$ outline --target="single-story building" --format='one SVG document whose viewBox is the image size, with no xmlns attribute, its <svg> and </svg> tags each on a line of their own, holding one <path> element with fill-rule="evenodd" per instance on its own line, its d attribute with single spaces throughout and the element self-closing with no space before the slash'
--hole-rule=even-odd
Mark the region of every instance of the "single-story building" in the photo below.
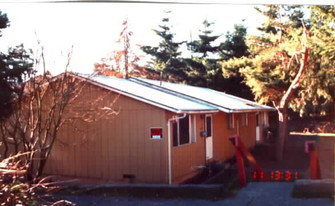
<svg viewBox="0 0 335 206">
<path fill-rule="evenodd" d="M 72 74 L 73 78 L 85 80 L 87 85 L 73 104 L 82 111 L 95 109 L 84 106 L 103 95 L 108 97 L 110 102 L 117 98 L 113 106 L 119 113 L 112 118 L 99 120 L 89 123 L 82 123 L 76 127 L 69 123 L 65 123 L 59 131 L 59 141 L 55 142 L 45 170 L 47 174 L 86 178 L 95 178 L 111 182 L 119 182 L 131 177 L 135 183 L 179 183 L 195 174 L 201 168 L 209 162 L 214 161 L 223 162 L 234 155 L 234 148 L 227 138 L 234 134 L 239 135 L 247 147 L 253 147 L 256 142 L 263 139 L 263 128 L 268 126 L 268 113 L 275 108 L 257 104 L 257 103 L 210 89 L 186 85 L 139 78 L 122 79 L 113 77 L 97 76 L 90 77 L 82 74 Z"/>
</svg>

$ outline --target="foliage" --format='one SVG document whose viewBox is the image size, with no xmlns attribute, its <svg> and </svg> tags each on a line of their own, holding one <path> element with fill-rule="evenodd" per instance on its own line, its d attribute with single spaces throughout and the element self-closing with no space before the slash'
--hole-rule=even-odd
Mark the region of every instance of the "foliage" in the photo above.
<svg viewBox="0 0 335 206">
<path fill-rule="evenodd" d="M 311 8 L 312 14 L 310 18 L 305 21 L 307 25 L 304 24 L 303 13 L 301 8 L 297 6 L 280 6 L 270 5 L 258 10 L 265 15 L 266 20 L 260 29 L 264 34 L 260 36 L 249 36 L 248 43 L 250 50 L 251 56 L 237 59 L 232 59 L 222 63 L 223 71 L 227 71 L 224 75 L 231 75 L 239 71 L 244 75 L 247 84 L 252 90 L 257 100 L 261 103 L 268 103 L 272 102 L 278 111 L 279 123 L 279 136 L 276 143 L 277 147 L 276 156 L 278 160 L 282 159 L 283 150 L 288 133 L 287 124 L 289 108 L 303 115 L 318 115 L 327 113 L 325 108 L 333 103 L 334 97 L 334 60 L 334 14 L 333 7 L 316 6 Z"/>
<path fill-rule="evenodd" d="M 214 56 L 219 52 L 219 46 L 213 46 L 213 43 L 220 37 L 217 35 L 212 35 L 212 31 L 209 29 L 212 24 L 206 20 L 203 23 L 203 30 L 200 30 L 199 39 L 191 41 L 192 42 L 187 43 L 188 48 L 191 53 L 192 58 L 185 58 L 184 60 L 187 65 L 187 80 L 186 78 L 187 83 L 192 85 L 206 87 L 211 87 L 214 82 L 213 81 L 215 76 L 218 76 L 218 73 L 220 70 L 218 66 L 218 58 Z"/>
<path fill-rule="evenodd" d="M 220 46 L 221 57 L 223 61 L 227 61 L 226 62 L 227 66 L 224 66 L 220 74 L 225 78 L 220 81 L 224 91 L 231 94 L 247 99 L 254 100 L 254 96 L 251 91 L 249 87 L 245 84 L 245 77 L 241 74 L 240 67 L 236 65 L 232 66 L 227 62 L 232 62 L 228 60 L 236 61 L 238 58 L 247 57 L 250 55 L 249 51 L 249 47 L 247 46 L 246 41 L 247 30 L 245 26 L 240 24 L 234 26 L 234 31 L 231 33 L 227 32 L 226 36 L 226 40 Z"/>
<path fill-rule="evenodd" d="M 206 20 L 204 21 L 203 22 L 203 30 L 200 30 L 199 39 L 197 40 L 192 41 L 187 44 L 189 49 L 191 50 L 193 55 L 199 56 L 203 58 L 207 57 L 211 54 L 216 54 L 219 50 L 219 46 L 215 46 L 211 45 L 221 36 L 217 35 L 212 35 L 213 31 L 211 29 L 210 31 L 210 26 L 214 24 L 213 22 L 208 22 L 210 21 Z"/>
<path fill-rule="evenodd" d="M 317 113 L 324 113 L 332 100 L 333 77 L 334 73 L 332 68 L 334 68 L 332 58 L 334 48 L 333 44 L 334 36 L 333 28 L 330 28 L 331 22 L 331 8 L 327 12 L 317 9 L 324 8 L 319 6 L 312 7 L 312 17 L 304 21 L 308 22 L 305 29 L 310 29 L 306 40 L 303 33 L 302 18 L 303 14 L 299 7 L 270 5 L 265 7 L 262 11 L 259 7 L 258 10 L 267 15 L 267 19 L 259 30 L 264 31 L 263 36 L 249 36 L 247 41 L 250 49 L 251 56 L 247 57 L 231 59 L 222 63 L 224 76 L 231 76 L 240 71 L 246 79 L 246 83 L 252 90 L 255 95 L 257 101 L 261 103 L 276 103 L 277 105 L 291 84 L 298 71 L 300 63 L 298 56 L 294 56 L 302 49 L 304 41 L 307 42 L 311 52 L 309 58 L 309 62 L 307 68 L 304 72 L 303 78 L 294 92 L 294 98 L 289 102 L 289 107 L 302 115 Z M 323 24 L 329 32 L 324 32 L 318 24 L 325 20 L 318 12 L 323 11 L 324 16 L 328 16 L 328 23 Z"/>
<path fill-rule="evenodd" d="M 26 166 L 23 162 L 19 161 L 19 157 L 23 155 L 18 153 L 18 155 L 11 157 L 5 159 L 1 161 L 0 166 L 0 176 L 1 180 L 0 185 L 0 205 L 12 205 L 23 204 L 32 205 L 37 203 L 38 198 L 35 191 L 31 190 L 31 186 L 26 182 L 24 181 L 26 172 Z"/>
<path fill-rule="evenodd" d="M 169 25 L 169 18 L 163 18 L 158 30 L 153 30 L 161 39 L 158 46 L 142 46 L 141 49 L 147 54 L 153 57 L 151 61 L 152 66 L 150 69 L 156 72 L 160 73 L 165 80 L 180 81 L 184 80 L 187 76 L 185 72 L 185 64 L 182 58 L 180 57 L 181 53 L 179 49 L 183 42 L 174 42 L 174 34 L 171 30 L 171 25 Z"/>
<path fill-rule="evenodd" d="M 247 30 L 245 26 L 241 24 L 236 24 L 234 25 L 234 29 L 233 33 L 227 32 L 226 36 L 226 40 L 220 46 L 221 55 L 223 60 L 225 60 L 233 58 L 238 58 L 249 55 L 248 47 L 245 40 L 247 34 Z"/>
<path fill-rule="evenodd" d="M 230 76 L 226 78 L 223 77 L 221 68 L 219 63 L 221 59 L 228 59 L 248 55 L 248 48 L 245 43 L 246 29 L 243 25 L 235 25 L 235 32 L 226 34 L 226 41 L 222 43 L 218 42 L 220 35 L 213 35 L 211 27 L 214 23 L 207 20 L 203 21 L 203 28 L 201 29 L 197 39 L 191 41 L 186 43 L 188 50 L 191 54 L 191 57 L 181 56 L 179 49 L 183 42 L 178 43 L 173 41 L 174 35 L 171 31 L 168 18 L 163 18 L 163 25 L 160 25 L 161 30 L 153 30 L 162 40 L 157 47 L 145 46 L 141 49 L 146 53 L 154 57 L 151 63 L 152 67 L 151 69 L 157 73 L 162 73 L 166 76 L 160 78 L 171 81 L 181 81 L 188 84 L 196 86 L 207 87 L 226 92 L 249 99 L 253 99 L 253 96 L 248 88 L 243 81 L 244 77 L 239 74 L 234 76 Z"/>
<path fill-rule="evenodd" d="M 311 6 L 311 15 L 309 21 L 311 43 L 310 66 L 311 67 L 306 75 L 306 81 L 304 81 L 304 85 L 305 89 L 298 96 L 307 100 L 304 102 L 303 107 L 296 107 L 295 109 L 303 110 L 303 113 L 322 114 L 332 113 L 334 109 L 334 100 L 335 95 L 334 91 L 335 83 L 335 43 L 335 17 L 334 6 Z"/>
<path fill-rule="evenodd" d="M 94 64 L 94 70 L 95 74 L 101 75 L 112 76 L 123 77 L 128 78 L 128 74 L 135 71 L 138 67 L 137 62 L 139 61 L 139 57 L 133 52 L 130 45 L 132 33 L 128 27 L 128 20 L 126 20 L 122 23 L 123 27 L 120 36 L 117 42 L 121 47 L 119 50 L 114 50 L 107 58 L 102 58 L 100 63 Z"/>
<path fill-rule="evenodd" d="M 13 103 L 19 95 L 21 87 L 20 86 L 24 80 L 24 77 L 29 75 L 34 72 L 32 66 L 31 52 L 24 49 L 23 45 L 20 45 L 9 49 L 6 54 L 0 52 L 0 91 L 1 89 L 0 98 L 0 120 L 7 118 L 12 112 L 15 108 Z M 6 14 L 3 14 L 0 10 L 0 36 L 2 36 L 1 29 L 6 29 L 9 25 L 9 21 Z"/>
<path fill-rule="evenodd" d="M 131 38 L 133 32 L 129 31 L 128 20 L 123 21 L 123 28 L 120 34 L 117 42 L 120 46 L 120 50 L 113 50 L 109 56 L 101 59 L 101 62 L 94 64 L 95 70 L 94 68 L 94 73 L 100 75 L 123 77 L 128 78 L 128 74 L 135 74 L 141 71 L 137 63 L 141 59 L 134 52 L 131 47 Z"/>
<path fill-rule="evenodd" d="M 160 79 L 160 73 L 155 70 L 151 68 L 146 68 L 138 64 L 141 58 L 141 57 L 137 55 L 134 51 L 132 47 L 132 41 L 131 37 L 133 33 L 129 29 L 128 22 L 126 19 L 123 23 L 123 28 L 120 33 L 119 38 L 117 42 L 120 48 L 113 51 L 106 57 L 101 59 L 99 63 L 94 64 L 94 74 L 98 75 L 109 76 L 114 76 L 120 78 L 128 78 L 129 76 L 136 77 L 140 77 L 154 79 Z"/>
<path fill-rule="evenodd" d="M 54 202 L 50 201 L 48 197 L 50 193 L 60 186 L 54 186 L 57 184 L 54 182 L 49 182 L 49 177 L 40 179 L 37 183 L 31 184 L 27 179 L 27 169 L 28 165 L 27 162 L 23 161 L 23 156 L 30 155 L 30 151 L 26 153 L 19 153 L 15 155 L 2 160 L 0 163 L 0 205 L 27 205 L 31 206 L 36 205 L 53 206 L 60 205 L 67 206 L 75 205 L 70 202 L 62 200 Z"/>
</svg>

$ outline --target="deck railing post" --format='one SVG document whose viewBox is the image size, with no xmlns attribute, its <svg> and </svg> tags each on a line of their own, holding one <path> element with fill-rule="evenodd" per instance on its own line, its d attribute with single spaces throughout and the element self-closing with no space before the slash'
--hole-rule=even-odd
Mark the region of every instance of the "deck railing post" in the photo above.
<svg viewBox="0 0 335 206">
<path fill-rule="evenodd" d="M 248 161 L 255 171 L 260 172 L 262 172 L 262 170 L 260 166 L 258 164 L 256 160 L 252 154 L 250 153 L 248 149 L 237 135 L 231 135 L 233 136 L 229 136 L 229 139 L 234 146 L 235 147 L 236 155 L 238 170 L 238 174 L 240 186 L 243 187 L 246 185 L 247 181 L 246 176 L 246 172 L 245 168 L 244 159 L 247 159 Z M 267 179 L 267 177 L 263 177 L 266 179 Z"/>
<path fill-rule="evenodd" d="M 239 183 L 241 187 L 242 187 L 246 186 L 247 182 L 246 177 L 245 167 L 243 154 L 237 149 L 236 150 L 236 154 L 238 170 Z"/>
<path fill-rule="evenodd" d="M 309 152 L 310 160 L 310 165 L 309 163 L 310 169 L 310 178 L 313 179 L 321 179 L 321 175 L 320 166 L 319 162 L 318 153 L 316 149 L 316 145 L 315 141 L 306 141 L 305 144 L 305 150 L 308 154 Z"/>
</svg>

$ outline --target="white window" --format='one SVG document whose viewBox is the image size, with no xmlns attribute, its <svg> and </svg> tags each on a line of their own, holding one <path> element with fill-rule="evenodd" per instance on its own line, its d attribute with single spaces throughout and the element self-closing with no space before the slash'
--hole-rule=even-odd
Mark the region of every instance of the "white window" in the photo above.
<svg viewBox="0 0 335 206">
<path fill-rule="evenodd" d="M 175 121 L 170 124 L 172 124 L 172 128 L 173 146 L 177 146 L 186 144 L 195 143 L 196 141 L 196 126 L 195 117 L 192 115 L 187 115 L 186 117 Z"/>
<path fill-rule="evenodd" d="M 248 126 L 248 114 L 246 113 L 242 113 L 242 120 L 241 118 L 242 122 L 242 126 L 246 126 L 244 127 Z"/>
<path fill-rule="evenodd" d="M 228 114 L 228 127 L 229 129 L 233 129 L 234 127 L 234 114 Z"/>
</svg>

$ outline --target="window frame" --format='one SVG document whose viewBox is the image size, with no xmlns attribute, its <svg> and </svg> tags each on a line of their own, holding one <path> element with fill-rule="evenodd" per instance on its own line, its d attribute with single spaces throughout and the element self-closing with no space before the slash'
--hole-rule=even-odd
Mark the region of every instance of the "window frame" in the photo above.
<svg viewBox="0 0 335 206">
<path fill-rule="evenodd" d="M 188 121 L 188 142 L 184 143 L 181 144 L 180 139 L 180 123 L 182 119 L 174 120 L 176 121 L 171 122 L 172 126 L 171 124 L 172 143 L 173 147 L 177 147 L 191 144 L 196 143 L 196 116 L 194 115 L 189 115 L 189 114 L 187 115 Z M 176 129 L 177 129 L 177 131 L 173 130 Z M 175 136 L 176 134 L 177 136 L 177 137 Z M 177 125 L 174 125 L 175 124 Z"/>
<path fill-rule="evenodd" d="M 213 116 L 211 114 L 207 114 L 206 116 L 205 114 L 205 126 L 206 136 L 209 137 L 213 137 Z M 210 118 L 210 124 L 211 122 L 210 129 L 210 135 L 208 132 L 208 127 L 207 118 Z"/>
</svg>

